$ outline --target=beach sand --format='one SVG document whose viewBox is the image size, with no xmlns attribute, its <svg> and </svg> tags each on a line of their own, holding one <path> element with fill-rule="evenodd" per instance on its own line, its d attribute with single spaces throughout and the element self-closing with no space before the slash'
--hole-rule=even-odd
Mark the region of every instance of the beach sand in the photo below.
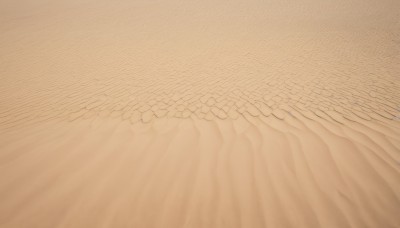
<svg viewBox="0 0 400 228">
<path fill-rule="evenodd" d="M 104 227 L 163 228 L 250 228 L 317 227 L 396 228 L 400 226 L 400 2 L 388 0 L 379 1 L 337 0 L 197 1 L 160 0 L 146 1 L 64 0 L 60 1 L 30 0 L 0 0 L 0 228 Z"/>
</svg>

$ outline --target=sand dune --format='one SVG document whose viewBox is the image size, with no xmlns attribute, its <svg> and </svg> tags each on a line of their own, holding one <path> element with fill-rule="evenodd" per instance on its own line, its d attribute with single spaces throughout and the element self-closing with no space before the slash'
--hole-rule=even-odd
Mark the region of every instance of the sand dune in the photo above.
<svg viewBox="0 0 400 228">
<path fill-rule="evenodd" d="M 253 1 L 90 1 L 1 0 L 0 8 L 0 227 L 144 227 L 208 227 L 270 227 L 274 228 L 289 227 L 400 227 L 400 15 L 400 4 L 396 1 L 351 0 Z"/>
</svg>

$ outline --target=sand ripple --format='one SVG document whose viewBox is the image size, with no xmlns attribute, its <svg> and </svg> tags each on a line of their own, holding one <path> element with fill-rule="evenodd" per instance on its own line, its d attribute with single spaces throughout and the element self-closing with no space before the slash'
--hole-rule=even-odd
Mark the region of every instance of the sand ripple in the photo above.
<svg viewBox="0 0 400 228">
<path fill-rule="evenodd" d="M 57 1 L 3 0 L 0 6 L 0 228 L 60 227 L 209 228 L 303 227 L 344 228 L 400 228 L 400 26 L 398 1 L 337 0 L 197 1 L 134 1 L 81 0 Z"/>
</svg>

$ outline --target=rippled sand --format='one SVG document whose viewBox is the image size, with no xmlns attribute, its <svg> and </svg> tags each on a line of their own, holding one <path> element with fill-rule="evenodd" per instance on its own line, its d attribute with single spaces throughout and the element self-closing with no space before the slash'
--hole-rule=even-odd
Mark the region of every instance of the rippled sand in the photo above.
<svg viewBox="0 0 400 228">
<path fill-rule="evenodd" d="M 203 228 L 314 227 L 398 228 L 400 224 L 400 16 L 399 1 L 315 0 L 185 1 L 169 0 L 145 1 L 65 0 L 61 1 L 29 0 L 0 0 L 0 228 L 65 227 Z"/>
</svg>

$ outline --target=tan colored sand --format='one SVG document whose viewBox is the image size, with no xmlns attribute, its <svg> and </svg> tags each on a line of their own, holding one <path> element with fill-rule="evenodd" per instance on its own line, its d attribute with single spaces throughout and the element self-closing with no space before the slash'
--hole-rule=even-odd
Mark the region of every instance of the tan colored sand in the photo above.
<svg viewBox="0 0 400 228">
<path fill-rule="evenodd" d="M 400 226 L 400 16 L 399 1 L 345 0 L 191 1 L 134 1 L 74 0 L 70 1 L 20 0 L 0 0 L 0 228 L 65 227 L 203 228 L 316 227 L 396 228 Z"/>
</svg>

